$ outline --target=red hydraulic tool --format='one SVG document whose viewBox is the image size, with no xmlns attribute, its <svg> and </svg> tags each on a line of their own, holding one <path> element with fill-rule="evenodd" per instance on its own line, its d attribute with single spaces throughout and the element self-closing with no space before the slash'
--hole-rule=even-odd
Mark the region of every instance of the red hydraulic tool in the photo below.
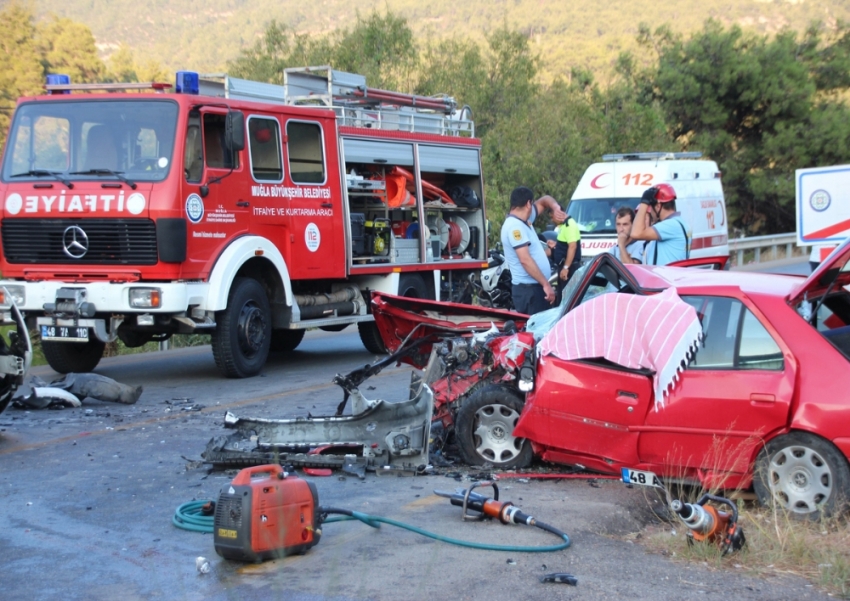
<svg viewBox="0 0 850 601">
<path fill-rule="evenodd" d="M 689 545 L 695 541 L 702 542 L 706 541 L 715 543 L 720 547 L 724 555 L 741 549 L 746 542 L 743 530 L 738 523 L 738 513 L 734 502 L 725 498 L 705 493 L 695 504 L 673 500 L 669 505 L 689 529 L 687 534 Z M 730 512 L 724 512 L 713 506 L 707 504 L 709 501 L 730 507 Z"/>
</svg>

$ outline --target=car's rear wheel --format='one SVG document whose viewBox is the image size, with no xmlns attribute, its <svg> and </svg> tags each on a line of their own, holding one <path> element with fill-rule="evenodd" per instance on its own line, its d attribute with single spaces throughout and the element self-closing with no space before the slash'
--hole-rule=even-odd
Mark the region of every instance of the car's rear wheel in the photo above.
<svg viewBox="0 0 850 601">
<path fill-rule="evenodd" d="M 468 465 L 480 465 L 488 463 L 500 469 L 523 468 L 531 464 L 533 452 L 529 441 L 513 436 L 513 430 L 519 418 L 523 405 L 523 400 L 511 391 L 500 385 L 489 385 L 476 390 L 464 401 L 457 415 L 455 426 L 456 436 L 461 457 Z"/>
<path fill-rule="evenodd" d="M 850 467 L 845 457 L 829 442 L 813 434 L 802 432 L 793 432 L 770 441 L 761 452 L 756 462 L 754 478 L 754 489 L 762 505 L 774 505 L 797 517 L 817 519 L 822 515 L 836 515 L 847 508 L 850 497 Z"/>
<path fill-rule="evenodd" d="M 104 354 L 105 343 L 92 337 L 86 342 L 62 342 L 42 340 L 41 345 L 45 358 L 52 369 L 61 374 L 74 373 L 88 373 L 95 369 Z"/>
</svg>

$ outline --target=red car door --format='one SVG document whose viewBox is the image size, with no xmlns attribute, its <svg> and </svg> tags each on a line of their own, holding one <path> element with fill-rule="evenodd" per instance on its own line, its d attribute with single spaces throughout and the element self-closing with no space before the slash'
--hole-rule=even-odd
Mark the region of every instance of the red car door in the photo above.
<svg viewBox="0 0 850 601">
<path fill-rule="evenodd" d="M 652 383 L 650 375 L 589 361 L 565 361 L 548 355 L 538 365 L 536 380 L 541 387 L 528 397 L 521 417 L 514 431 L 516 435 L 529 439 L 542 448 L 541 453 L 543 460 L 568 463 L 580 462 L 590 468 L 605 471 L 616 471 L 621 466 L 634 466 L 637 462 L 638 432 L 632 428 L 643 424 L 652 396 Z M 574 455 L 587 456 L 579 461 Z"/>
<path fill-rule="evenodd" d="M 796 367 L 789 349 L 756 315 L 757 310 L 740 299 L 722 296 L 682 296 L 683 300 L 695 307 L 702 323 L 705 339 L 694 360 L 683 373 L 661 408 L 648 413 L 640 434 L 639 455 L 642 462 L 655 465 L 657 471 L 670 476 L 693 477 L 716 484 L 728 475 L 745 473 L 767 434 L 786 426 L 794 390 Z"/>
</svg>

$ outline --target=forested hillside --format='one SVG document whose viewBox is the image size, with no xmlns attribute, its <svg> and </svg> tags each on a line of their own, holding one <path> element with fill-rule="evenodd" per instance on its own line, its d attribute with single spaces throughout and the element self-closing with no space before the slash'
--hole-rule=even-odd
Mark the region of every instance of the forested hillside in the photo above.
<svg viewBox="0 0 850 601">
<path fill-rule="evenodd" d="M 4 135 L 17 97 L 39 93 L 46 73 L 67 73 L 76 82 L 170 80 L 176 68 L 215 72 L 226 70 L 237 77 L 280 83 L 284 67 L 332 64 L 336 69 L 364 74 L 370 86 L 427 94 L 447 93 L 473 109 L 477 136 L 482 139 L 485 191 L 490 215 L 498 225 L 505 213 L 510 189 L 522 183 L 567 203 L 584 169 L 604 154 L 652 150 L 697 150 L 720 165 L 733 233 L 757 234 L 790 231 L 794 228 L 794 169 L 850 162 L 850 5 L 836 0 L 780 2 L 656 1 L 612 2 L 600 8 L 587 3 L 497 1 L 450 4 L 441 0 L 419 4 L 406 0 L 358 3 L 359 11 L 336 0 L 307 3 L 230 0 L 187 1 L 67 0 L 66 4 L 7 0 L 0 11 L 0 45 L 6 53 L 0 64 L 0 129 Z M 31 11 L 50 6 L 56 13 L 39 17 Z"/>
<path fill-rule="evenodd" d="M 100 50 L 107 55 L 124 41 L 140 56 L 155 60 L 171 70 L 191 69 L 209 72 L 224 70 L 227 61 L 236 57 L 241 49 L 252 46 L 272 18 L 300 33 L 320 35 L 352 25 L 358 10 L 361 15 L 388 9 L 406 19 L 417 39 L 438 39 L 456 36 L 482 42 L 485 34 L 503 26 L 528 34 L 533 48 L 542 55 L 541 74 L 545 78 L 568 73 L 574 67 L 592 70 L 598 80 L 605 81 L 620 50 L 635 49 L 639 23 L 654 27 L 668 23 L 674 31 L 687 34 L 700 28 L 710 16 L 725 25 L 738 24 L 759 33 L 774 33 L 787 26 L 801 32 L 813 19 L 832 25 L 837 20 L 850 20 L 850 4 L 844 0 L 631 0 L 592 1 L 564 0 L 427 0 L 311 0 L 79 0 L 33 0 L 38 15 L 52 14 L 85 24 L 92 30 Z"/>
</svg>

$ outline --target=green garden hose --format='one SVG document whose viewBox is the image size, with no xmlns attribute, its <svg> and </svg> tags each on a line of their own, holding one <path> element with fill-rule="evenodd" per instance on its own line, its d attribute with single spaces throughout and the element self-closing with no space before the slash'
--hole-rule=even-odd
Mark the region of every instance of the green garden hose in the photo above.
<svg viewBox="0 0 850 601">
<path fill-rule="evenodd" d="M 381 523 L 392 525 L 446 543 L 474 549 L 513 552 L 551 552 L 565 549 L 570 546 L 570 540 L 568 535 L 539 521 L 535 526 L 552 533 L 561 538 L 563 542 L 556 545 L 534 547 L 507 545 L 497 545 L 473 542 L 450 538 L 395 520 L 354 511 L 332 508 L 319 507 L 316 511 L 324 517 L 322 524 L 345 521 L 358 520 L 374 528 L 379 528 Z M 213 533 L 214 515 L 204 515 L 204 506 L 209 507 L 210 501 L 193 501 L 179 505 L 172 519 L 172 523 L 179 528 L 191 531 L 206 533 Z M 341 514 L 337 517 L 325 517 L 329 513 Z"/>
</svg>

